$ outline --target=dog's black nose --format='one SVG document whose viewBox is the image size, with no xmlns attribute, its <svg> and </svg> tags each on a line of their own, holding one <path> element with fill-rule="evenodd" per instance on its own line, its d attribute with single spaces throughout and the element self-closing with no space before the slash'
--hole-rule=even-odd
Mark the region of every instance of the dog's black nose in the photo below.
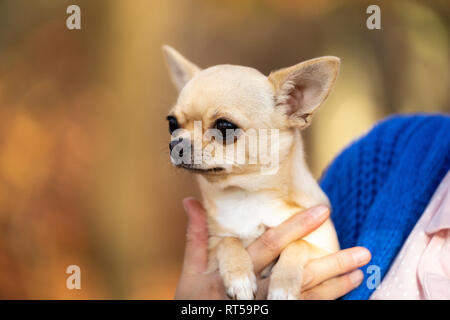
<svg viewBox="0 0 450 320">
<path fill-rule="evenodd" d="M 182 137 L 177 138 L 179 139 L 175 139 L 170 142 L 169 145 L 170 152 L 172 152 L 173 148 L 180 143 L 184 142 Z M 182 157 L 183 155 L 183 149 L 181 148 L 179 152 L 179 157 Z"/>
</svg>

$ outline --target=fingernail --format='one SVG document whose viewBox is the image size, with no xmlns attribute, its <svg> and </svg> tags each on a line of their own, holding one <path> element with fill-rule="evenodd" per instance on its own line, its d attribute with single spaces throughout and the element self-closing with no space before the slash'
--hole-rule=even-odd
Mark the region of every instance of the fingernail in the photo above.
<svg viewBox="0 0 450 320">
<path fill-rule="evenodd" d="M 312 218 L 317 219 L 323 216 L 328 213 L 329 210 L 328 207 L 321 205 L 319 206 L 314 207 L 310 209 L 309 208 L 309 213 Z"/>
<path fill-rule="evenodd" d="M 361 249 L 359 250 L 355 250 L 352 254 L 352 256 L 354 260 L 358 265 L 365 264 L 370 259 L 370 255 L 368 251 L 366 250 Z"/>
<path fill-rule="evenodd" d="M 363 273 L 360 269 L 354 271 L 349 274 L 349 277 L 352 283 L 356 285 L 357 284 L 358 284 L 362 281 L 363 277 Z"/>
</svg>

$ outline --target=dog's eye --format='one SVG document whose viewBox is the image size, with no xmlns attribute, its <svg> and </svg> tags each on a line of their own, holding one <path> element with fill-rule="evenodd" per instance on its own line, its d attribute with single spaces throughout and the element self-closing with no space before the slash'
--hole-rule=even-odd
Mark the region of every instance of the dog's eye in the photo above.
<svg viewBox="0 0 450 320">
<path fill-rule="evenodd" d="M 234 142 L 234 140 L 236 136 L 236 132 L 234 131 L 238 129 L 238 126 L 231 122 L 227 120 L 223 119 L 218 119 L 215 124 L 214 127 L 220 131 L 224 140 L 224 142 L 229 143 Z"/>
<path fill-rule="evenodd" d="M 178 123 L 176 118 L 172 116 L 168 116 L 167 119 L 169 123 L 169 131 L 171 135 L 177 128 L 178 130 Z"/>
</svg>

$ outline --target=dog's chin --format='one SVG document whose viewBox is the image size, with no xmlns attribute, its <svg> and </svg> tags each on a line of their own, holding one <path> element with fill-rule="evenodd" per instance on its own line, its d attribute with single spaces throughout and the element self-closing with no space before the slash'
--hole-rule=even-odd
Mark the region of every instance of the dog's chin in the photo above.
<svg viewBox="0 0 450 320">
<path fill-rule="evenodd" d="M 175 166 L 178 168 L 181 168 L 193 173 L 211 175 L 224 173 L 226 172 L 225 168 L 220 167 L 204 168 L 187 164 L 180 164 Z"/>
</svg>

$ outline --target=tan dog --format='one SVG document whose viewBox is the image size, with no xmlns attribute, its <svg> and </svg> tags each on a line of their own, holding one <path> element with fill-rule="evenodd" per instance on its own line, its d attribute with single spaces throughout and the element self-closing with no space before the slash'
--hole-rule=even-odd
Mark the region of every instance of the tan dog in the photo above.
<svg viewBox="0 0 450 320">
<path fill-rule="evenodd" d="M 251 260 L 245 248 L 268 229 L 281 223 L 297 212 L 319 204 L 330 205 L 327 198 L 311 174 L 304 159 L 304 151 L 300 131 L 309 125 L 313 114 L 328 96 L 338 74 L 340 60 L 335 57 L 323 57 L 314 59 L 271 73 L 268 77 L 249 67 L 229 65 L 218 65 L 202 70 L 172 48 L 164 45 L 163 49 L 172 79 L 179 93 L 178 99 L 168 116 L 172 139 L 170 145 L 172 161 L 178 166 L 197 173 L 204 205 L 208 213 L 210 254 L 208 271 L 219 269 L 229 296 L 238 299 L 253 299 L 256 288 L 256 281 Z M 339 250 L 339 245 L 332 221 L 328 220 L 318 229 L 306 237 L 291 244 L 283 251 L 271 272 L 268 299 L 299 299 L 303 267 L 310 259 Z M 259 156 L 260 162 L 251 161 L 251 144 L 230 155 L 222 152 L 224 147 L 230 148 L 242 141 L 247 141 L 257 131 L 256 138 L 261 138 L 261 128 L 277 132 L 268 143 L 266 157 L 277 160 L 276 174 L 263 172 L 263 156 Z M 222 134 L 222 138 L 201 138 L 200 147 L 192 148 L 196 120 L 201 122 L 203 135 L 208 129 L 216 129 Z M 199 154 L 208 154 L 199 161 L 192 160 Z M 174 154 L 180 157 L 184 156 L 184 160 L 176 160 Z M 214 158 L 221 150 L 222 157 Z M 239 156 L 246 161 L 236 161 Z"/>
</svg>

